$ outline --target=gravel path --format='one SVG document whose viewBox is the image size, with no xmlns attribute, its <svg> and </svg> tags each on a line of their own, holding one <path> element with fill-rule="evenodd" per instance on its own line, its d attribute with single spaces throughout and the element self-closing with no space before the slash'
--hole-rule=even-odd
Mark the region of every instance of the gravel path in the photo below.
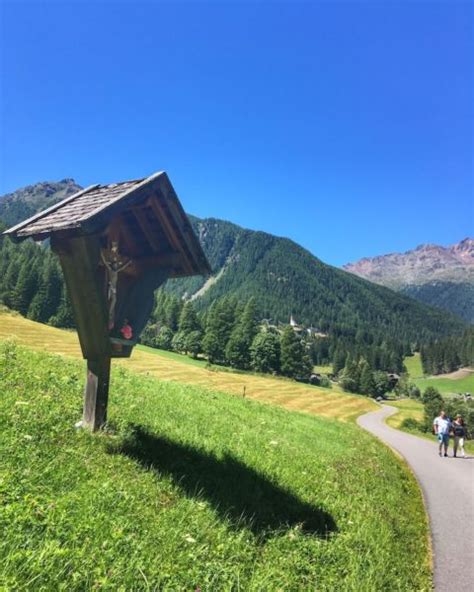
<svg viewBox="0 0 474 592">
<path fill-rule="evenodd" d="M 396 408 L 385 405 L 379 410 L 359 417 L 358 424 L 378 437 L 401 454 L 412 468 L 421 485 L 429 516 L 432 536 L 434 557 L 434 583 L 437 592 L 472 592 L 474 588 L 474 457 L 469 455 L 466 459 L 452 457 L 452 447 L 448 452 L 449 458 L 439 457 L 437 444 L 433 437 L 433 442 L 393 429 L 384 423 L 385 418 L 395 413 Z"/>
</svg>

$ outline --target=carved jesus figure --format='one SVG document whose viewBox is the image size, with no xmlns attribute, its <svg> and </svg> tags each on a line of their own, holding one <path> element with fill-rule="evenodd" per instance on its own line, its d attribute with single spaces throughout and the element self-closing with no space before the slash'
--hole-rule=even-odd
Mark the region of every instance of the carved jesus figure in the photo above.
<svg viewBox="0 0 474 592">
<path fill-rule="evenodd" d="M 118 242 L 113 241 L 110 249 L 107 253 L 108 257 L 101 250 L 101 258 L 107 270 L 108 288 L 107 296 L 109 309 L 108 322 L 108 327 L 110 331 L 113 328 L 115 323 L 115 308 L 117 300 L 117 294 L 118 274 L 125 269 L 132 263 L 131 259 L 122 258 L 118 250 Z"/>
</svg>

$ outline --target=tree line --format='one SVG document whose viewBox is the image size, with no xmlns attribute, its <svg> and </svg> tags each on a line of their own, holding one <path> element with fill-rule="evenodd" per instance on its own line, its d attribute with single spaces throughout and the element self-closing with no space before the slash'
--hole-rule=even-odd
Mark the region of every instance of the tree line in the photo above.
<svg viewBox="0 0 474 592">
<path fill-rule="evenodd" d="M 452 372 L 462 367 L 474 365 L 474 328 L 468 328 L 462 335 L 449 337 L 430 342 L 422 346 L 420 350 L 422 367 L 425 375 L 434 375 Z"/>
<path fill-rule="evenodd" d="M 260 324 L 257 308 L 253 298 L 243 302 L 232 296 L 226 296 L 214 302 L 207 311 L 198 314 L 192 301 L 184 301 L 165 291 L 158 291 L 156 297 L 156 305 L 151 319 L 142 335 L 142 343 L 157 348 L 172 350 L 195 357 L 202 354 L 210 363 L 228 366 L 237 369 L 276 374 L 296 378 L 309 378 L 313 365 L 307 345 L 289 325 L 282 330 Z"/>
<path fill-rule="evenodd" d="M 31 320 L 50 324 L 54 326 L 70 328 L 74 326 L 73 312 L 67 294 L 59 261 L 49 248 L 40 246 L 30 241 L 26 241 L 19 246 L 0 236 L 0 301 L 8 307 L 19 312 Z"/>
</svg>

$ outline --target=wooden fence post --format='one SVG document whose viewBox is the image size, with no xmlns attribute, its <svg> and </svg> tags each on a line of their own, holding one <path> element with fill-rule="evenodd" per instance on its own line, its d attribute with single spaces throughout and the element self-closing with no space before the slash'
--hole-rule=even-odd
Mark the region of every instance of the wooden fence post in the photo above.
<svg viewBox="0 0 474 592">
<path fill-rule="evenodd" d="M 83 427 L 89 428 L 93 432 L 101 428 L 106 423 L 110 375 L 111 357 L 103 357 L 96 360 L 87 360 L 87 374 L 84 398 L 83 421 Z"/>
</svg>

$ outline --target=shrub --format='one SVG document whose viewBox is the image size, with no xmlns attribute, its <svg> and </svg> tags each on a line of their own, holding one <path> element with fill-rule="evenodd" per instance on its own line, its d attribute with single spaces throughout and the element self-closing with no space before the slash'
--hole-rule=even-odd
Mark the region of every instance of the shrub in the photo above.
<svg viewBox="0 0 474 592">
<path fill-rule="evenodd" d="M 406 418 L 402 421 L 401 426 L 402 429 L 421 431 L 423 430 L 423 424 L 417 420 L 413 418 Z"/>
</svg>

